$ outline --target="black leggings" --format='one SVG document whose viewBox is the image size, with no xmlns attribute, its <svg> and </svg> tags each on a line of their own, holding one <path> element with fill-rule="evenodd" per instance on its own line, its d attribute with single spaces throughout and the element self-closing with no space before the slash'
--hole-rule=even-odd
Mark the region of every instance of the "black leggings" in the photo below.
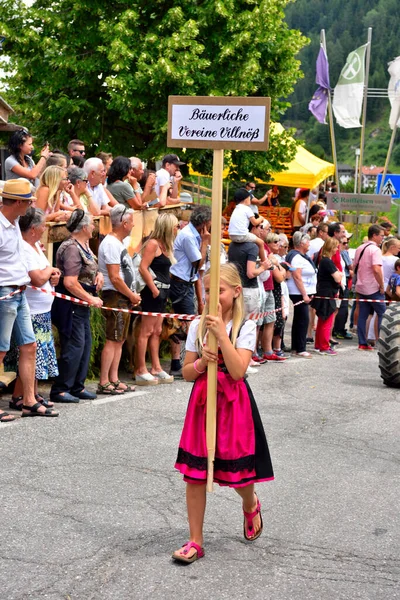
<svg viewBox="0 0 400 600">
<path fill-rule="evenodd" d="M 306 343 L 307 331 L 309 323 L 309 305 L 303 302 L 297 306 L 294 306 L 294 310 L 292 326 L 291 343 L 292 351 L 298 352 L 302 352 L 306 351 Z M 291 301 L 295 304 L 303 300 L 302 295 L 290 295 Z"/>
</svg>

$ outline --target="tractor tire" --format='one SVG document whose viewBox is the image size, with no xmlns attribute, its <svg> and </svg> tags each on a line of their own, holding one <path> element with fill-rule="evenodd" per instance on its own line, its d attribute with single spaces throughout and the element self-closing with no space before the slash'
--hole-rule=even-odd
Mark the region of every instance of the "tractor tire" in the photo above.
<svg viewBox="0 0 400 600">
<path fill-rule="evenodd" d="M 390 387 L 400 388 L 400 303 L 394 303 L 388 307 L 383 317 L 378 344 L 378 348 L 379 366 L 384 384 Z"/>
</svg>

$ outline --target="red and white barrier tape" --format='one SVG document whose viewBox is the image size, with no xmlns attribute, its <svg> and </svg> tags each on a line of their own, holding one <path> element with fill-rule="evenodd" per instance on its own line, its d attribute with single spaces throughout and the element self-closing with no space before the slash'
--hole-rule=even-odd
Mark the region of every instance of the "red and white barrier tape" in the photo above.
<svg viewBox="0 0 400 600">
<path fill-rule="evenodd" d="M 195 319 L 198 315 L 187 314 L 167 313 L 143 311 L 137 311 L 129 309 L 107 307 L 102 305 L 101 309 L 106 310 L 146 316 L 161 316 L 164 318 L 175 318 L 179 320 L 185 320 L 190 321 Z M 32 289 L 84 306 L 90 306 L 88 302 L 57 292 L 51 292 L 45 289 L 31 285 L 27 285 Z M 276 313 L 282 311 L 282 306 L 273 310 L 264 312 L 257 313 L 253 312 L 248 317 L 248 319 L 257 321 L 267 315 Z M 393 303 L 399 301 L 394 301 L 370 299 L 361 299 L 353 298 L 352 301 L 375 303 Z M 0 301 L 11 298 L 12 296 L 21 292 L 21 288 L 19 288 L 6 296 L 0 298 Z M 321 296 L 312 296 L 315 298 L 320 299 L 335 300 L 340 298 L 336 298 Z M 296 306 L 304 303 L 304 299 L 292 305 Z M 349 298 L 345 298 L 341 301 L 349 301 Z"/>
<path fill-rule="evenodd" d="M 10 298 L 16 294 L 20 293 L 22 291 L 20 287 L 13 292 L 5 296 L 1 297 L 0 296 L 0 301 L 5 300 Z M 4 286 L 7 287 L 9 286 Z"/>
</svg>

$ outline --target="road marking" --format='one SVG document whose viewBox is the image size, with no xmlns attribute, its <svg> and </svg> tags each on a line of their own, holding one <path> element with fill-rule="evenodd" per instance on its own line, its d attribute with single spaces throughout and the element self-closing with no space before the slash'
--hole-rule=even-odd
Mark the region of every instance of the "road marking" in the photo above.
<svg viewBox="0 0 400 600">
<path fill-rule="evenodd" d="M 109 403 L 132 398 L 136 398 L 140 396 L 147 395 L 150 393 L 146 391 L 134 391 L 136 392 L 131 392 L 119 395 L 115 395 L 108 397 L 94 400 L 89 404 L 94 405 L 101 405 Z"/>
</svg>

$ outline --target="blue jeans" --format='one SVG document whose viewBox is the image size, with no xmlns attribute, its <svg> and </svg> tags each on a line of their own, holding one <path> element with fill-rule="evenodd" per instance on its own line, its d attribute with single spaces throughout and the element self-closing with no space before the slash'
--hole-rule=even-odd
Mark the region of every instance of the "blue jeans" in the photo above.
<svg viewBox="0 0 400 600">
<path fill-rule="evenodd" d="M 35 343 L 36 339 L 33 331 L 29 308 L 24 291 L 19 293 L 6 300 L 0 300 L 0 352 L 7 352 L 10 348 L 11 337 L 13 336 L 17 346 Z M 0 286 L 0 298 L 16 291 L 16 287 Z"/>
<path fill-rule="evenodd" d="M 186 283 L 179 281 L 175 280 L 171 277 L 170 290 L 170 297 L 173 307 L 174 313 L 185 314 L 194 314 L 194 284 Z"/>
<path fill-rule="evenodd" d="M 367 337 L 366 324 L 372 308 L 377 315 L 378 323 L 378 331 L 379 331 L 384 313 L 386 309 L 386 304 L 383 302 L 376 303 L 360 302 L 359 305 L 359 313 L 357 327 L 359 345 L 367 345 Z M 385 300 L 385 295 L 378 292 L 368 295 L 359 294 L 359 299 L 366 299 Z"/>
</svg>

